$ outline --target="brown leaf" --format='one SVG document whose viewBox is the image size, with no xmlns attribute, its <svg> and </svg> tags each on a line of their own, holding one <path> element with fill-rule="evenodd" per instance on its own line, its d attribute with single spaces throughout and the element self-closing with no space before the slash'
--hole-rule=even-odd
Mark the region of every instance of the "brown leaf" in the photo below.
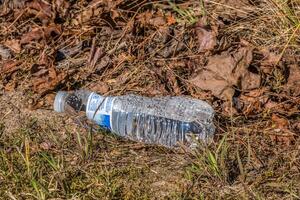
<svg viewBox="0 0 300 200">
<path fill-rule="evenodd" d="M 261 63 L 262 66 L 273 66 L 277 65 L 280 60 L 281 56 L 281 55 L 270 51 L 269 49 L 262 49 L 261 52 L 262 52 L 264 57 Z"/>
<path fill-rule="evenodd" d="M 66 16 L 69 6 L 70 8 L 70 3 L 68 1 L 64 0 L 55 0 L 54 5 L 52 6 L 56 7 L 53 9 L 57 11 L 55 12 L 58 12 L 61 17 L 62 17 Z"/>
<path fill-rule="evenodd" d="M 248 72 L 247 75 L 243 76 L 243 78 L 241 82 L 242 89 L 245 90 L 251 90 L 259 87 L 260 85 L 261 77 L 259 75 L 252 73 Z"/>
<path fill-rule="evenodd" d="M 18 65 L 21 63 L 18 61 L 10 60 L 6 60 L 8 61 L 0 62 L 0 74 L 3 75 L 9 74 L 14 72 L 19 69 Z"/>
<path fill-rule="evenodd" d="M 300 94 L 300 67 L 297 65 L 291 65 L 290 67 L 288 80 L 287 85 L 287 87 L 290 92 L 292 96 L 299 96 Z"/>
<path fill-rule="evenodd" d="M 22 38 L 20 42 L 20 44 L 25 44 L 30 43 L 30 42 L 35 40 L 39 40 L 43 38 L 47 40 L 48 39 L 53 36 L 60 35 L 62 31 L 60 26 L 54 24 L 46 27 L 39 28 L 35 28 L 31 31 L 25 34 Z"/>
<path fill-rule="evenodd" d="M 150 11 L 145 11 L 147 12 L 142 12 L 141 14 L 137 15 L 136 19 L 138 19 L 136 20 L 142 24 L 140 25 L 146 26 L 149 22 L 153 15 Z"/>
<path fill-rule="evenodd" d="M 20 43 L 23 44 L 29 43 L 34 40 L 38 40 L 42 38 L 43 36 L 43 32 L 41 28 L 36 28 L 34 29 L 30 32 L 24 35 L 21 40 Z"/>
<path fill-rule="evenodd" d="M 159 17 L 152 18 L 149 20 L 149 24 L 157 27 L 166 26 L 167 24 L 167 23 L 166 19 L 162 16 L 157 16 Z"/>
<path fill-rule="evenodd" d="M 51 25 L 47 27 L 43 28 L 44 36 L 47 39 L 51 37 L 55 37 L 61 34 L 62 33 L 62 29 L 60 25 L 52 24 L 54 25 Z"/>
<path fill-rule="evenodd" d="M 281 55 L 270 51 L 271 50 L 267 48 L 263 48 L 259 50 L 259 53 L 262 54 L 263 58 L 260 63 L 261 67 L 260 67 L 263 72 L 267 74 L 271 74 L 272 71 L 276 65 L 278 65 L 281 58 Z"/>
<path fill-rule="evenodd" d="M 271 100 L 270 100 L 265 104 L 265 108 L 271 110 L 276 108 L 282 105 L 283 104 L 279 104 Z"/>
<path fill-rule="evenodd" d="M 10 82 L 5 85 L 5 86 L 4 90 L 8 92 L 12 92 L 15 91 L 16 86 L 16 84 L 17 86 L 16 81 L 12 81 Z"/>
<path fill-rule="evenodd" d="M 104 68 L 109 65 L 112 61 L 110 57 L 109 56 L 105 56 L 101 58 L 99 62 L 95 65 L 95 70 L 98 71 L 102 70 Z"/>
<path fill-rule="evenodd" d="M 271 140 L 277 144 L 282 144 L 288 146 L 294 143 L 295 142 L 295 138 L 294 134 L 290 132 L 284 133 L 279 133 L 279 135 L 276 131 L 275 133 L 271 134 L 270 135 Z"/>
<path fill-rule="evenodd" d="M 91 18 L 95 16 L 99 16 L 104 12 L 104 8 L 101 5 L 102 2 L 97 0 L 95 2 L 95 0 L 91 2 L 90 2 L 88 6 L 81 12 L 75 17 L 77 18 L 73 20 L 75 24 L 76 25 L 84 23 L 90 21 Z"/>
<path fill-rule="evenodd" d="M 38 63 L 40 65 L 51 65 L 53 62 L 51 58 L 44 52 L 43 51 L 39 58 Z"/>
<path fill-rule="evenodd" d="M 292 144 L 295 140 L 295 134 L 289 130 L 289 122 L 288 120 L 273 114 L 272 117 L 273 126 L 271 128 L 272 132 L 270 133 L 270 137 L 272 141 L 286 145 L 288 145 Z"/>
<path fill-rule="evenodd" d="M 93 84 L 94 85 L 89 86 L 89 89 L 92 91 L 96 92 L 100 94 L 105 94 L 109 91 L 109 87 L 108 84 L 107 84 L 104 82 L 97 82 Z"/>
<path fill-rule="evenodd" d="M 247 69 L 250 64 L 252 60 L 252 48 L 247 47 L 243 47 L 234 52 L 224 52 L 220 55 L 215 55 L 209 58 L 208 64 L 199 72 L 197 76 L 191 79 L 190 82 L 202 89 L 211 91 L 213 95 L 223 99 L 231 100 L 234 93 L 234 87 L 238 87 L 242 90 L 254 89 L 260 86 L 260 79 L 259 75 L 252 74 Z"/>
<path fill-rule="evenodd" d="M 272 117 L 272 122 L 274 123 L 275 127 L 275 128 L 282 129 L 287 129 L 289 124 L 288 120 L 278 116 L 279 115 L 273 114 Z"/>
<path fill-rule="evenodd" d="M 116 10 L 112 9 L 114 10 L 111 10 L 111 16 L 113 20 L 116 20 L 119 16 L 120 18 L 120 13 Z"/>
<path fill-rule="evenodd" d="M 169 26 L 175 24 L 177 23 L 175 22 L 177 22 L 175 17 L 171 14 L 166 16 L 167 25 Z"/>
<path fill-rule="evenodd" d="M 53 90 L 66 76 L 66 74 L 62 73 L 58 74 L 53 66 L 49 66 L 51 67 L 41 69 L 32 75 L 32 79 L 31 79 L 33 86 L 33 90 L 39 94 L 44 95 L 42 94 L 46 94 L 49 91 Z"/>
<path fill-rule="evenodd" d="M 29 11 L 28 12 L 36 15 L 36 17 L 40 19 L 43 23 L 43 24 L 47 24 L 54 15 L 52 11 L 52 6 L 48 2 L 41 0 L 34 0 L 29 2 L 25 5 L 29 8 Z"/>
<path fill-rule="evenodd" d="M 211 50 L 213 50 L 217 43 L 217 28 L 215 27 L 213 28 L 207 25 L 206 22 L 207 21 L 206 18 L 202 18 L 197 24 L 195 28 L 196 33 L 199 47 L 198 46 L 199 52 L 205 52 Z"/>
<path fill-rule="evenodd" d="M 223 103 L 222 106 L 222 110 L 223 112 L 221 113 L 227 115 L 225 116 L 230 116 L 237 115 L 238 113 L 237 109 L 236 109 L 232 103 L 233 102 L 227 101 Z"/>
<path fill-rule="evenodd" d="M 12 39 L 13 40 L 9 40 L 5 41 L 4 45 L 6 46 L 16 53 L 20 53 L 21 51 L 21 49 L 20 40 Z"/>
<path fill-rule="evenodd" d="M 255 89 L 247 93 L 241 95 L 238 100 L 239 102 L 239 106 L 243 113 L 243 114 L 247 116 L 247 115 L 261 113 L 265 108 L 265 104 L 266 104 L 268 100 L 268 96 L 264 94 L 268 91 L 266 88 L 262 88 L 260 89 Z"/>
</svg>

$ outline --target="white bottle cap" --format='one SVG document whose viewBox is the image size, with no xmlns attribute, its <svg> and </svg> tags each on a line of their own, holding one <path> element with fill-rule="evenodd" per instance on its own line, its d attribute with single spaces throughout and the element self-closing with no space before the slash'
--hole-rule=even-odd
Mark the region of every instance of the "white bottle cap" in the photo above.
<svg viewBox="0 0 300 200">
<path fill-rule="evenodd" d="M 54 103 L 54 111 L 59 112 L 64 112 L 64 103 L 65 97 L 68 93 L 64 91 L 59 91 L 56 95 Z"/>
</svg>

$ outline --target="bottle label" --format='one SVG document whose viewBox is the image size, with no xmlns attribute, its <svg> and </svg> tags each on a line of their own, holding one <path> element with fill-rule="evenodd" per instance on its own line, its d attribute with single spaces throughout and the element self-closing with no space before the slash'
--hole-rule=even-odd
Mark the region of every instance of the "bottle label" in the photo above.
<svg viewBox="0 0 300 200">
<path fill-rule="evenodd" d="M 87 118 L 94 121 L 99 125 L 110 130 L 111 130 L 111 125 L 112 109 L 113 105 L 114 97 L 104 97 L 95 93 L 92 93 L 89 97 L 87 104 L 86 112 Z"/>
</svg>

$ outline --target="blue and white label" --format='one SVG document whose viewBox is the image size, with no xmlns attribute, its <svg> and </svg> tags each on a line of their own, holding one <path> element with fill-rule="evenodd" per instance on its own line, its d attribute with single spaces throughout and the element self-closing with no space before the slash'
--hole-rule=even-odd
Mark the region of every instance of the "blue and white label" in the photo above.
<svg viewBox="0 0 300 200">
<path fill-rule="evenodd" d="M 113 105 L 114 97 L 104 97 L 95 93 L 92 93 L 89 97 L 87 104 L 86 112 L 87 118 L 94 121 L 99 125 L 103 127 L 111 130 L 111 123 L 112 109 Z"/>
</svg>

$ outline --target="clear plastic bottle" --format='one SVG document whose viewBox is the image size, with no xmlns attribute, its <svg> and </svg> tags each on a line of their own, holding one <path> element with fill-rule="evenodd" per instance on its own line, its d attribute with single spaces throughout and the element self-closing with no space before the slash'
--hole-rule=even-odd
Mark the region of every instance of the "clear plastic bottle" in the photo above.
<svg viewBox="0 0 300 200">
<path fill-rule="evenodd" d="M 214 110 L 210 105 L 203 101 L 182 96 L 176 97 L 160 97 L 150 98 L 133 95 L 117 96 L 109 96 L 105 97 L 89 91 L 79 90 L 80 91 L 68 92 L 61 91 L 57 93 L 54 104 L 54 110 L 58 112 L 74 113 L 82 111 L 86 112 L 86 117 L 99 125 L 115 133 L 120 136 L 125 137 L 130 139 L 147 143 L 158 144 L 170 147 L 174 146 L 180 142 L 190 146 L 195 144 L 195 140 L 201 140 L 206 141 L 213 136 L 215 129 L 212 121 L 214 116 Z"/>
</svg>

